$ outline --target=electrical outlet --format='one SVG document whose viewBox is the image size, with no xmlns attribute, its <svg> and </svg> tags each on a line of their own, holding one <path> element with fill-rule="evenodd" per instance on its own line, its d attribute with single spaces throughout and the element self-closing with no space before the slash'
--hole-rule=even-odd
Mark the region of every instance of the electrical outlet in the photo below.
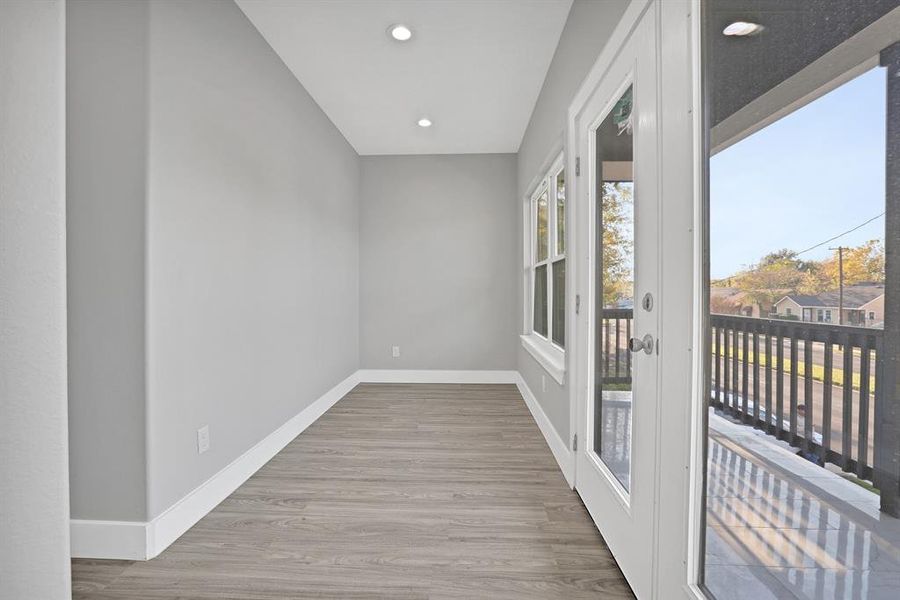
<svg viewBox="0 0 900 600">
<path fill-rule="evenodd" d="M 396 346 L 392 346 L 392 357 L 395 358 L 399 358 L 400 356 L 400 347 L 395 345 Z"/>
<path fill-rule="evenodd" d="M 541 377 L 542 387 L 542 392 L 546 393 L 547 389 L 546 375 L 542 375 Z"/>
<path fill-rule="evenodd" d="M 197 430 L 197 446 L 198 454 L 202 454 L 208 450 L 210 446 L 210 438 L 209 427 L 210 426 L 206 425 Z"/>
</svg>

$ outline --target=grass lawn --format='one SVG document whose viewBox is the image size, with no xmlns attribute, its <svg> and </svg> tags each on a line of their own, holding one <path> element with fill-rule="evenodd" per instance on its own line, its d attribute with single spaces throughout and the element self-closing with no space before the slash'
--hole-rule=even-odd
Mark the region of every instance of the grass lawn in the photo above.
<svg viewBox="0 0 900 600">
<path fill-rule="evenodd" d="M 832 367 L 832 385 L 843 386 L 845 378 L 843 368 Z M 825 366 L 813 364 L 812 367 L 812 376 L 813 380 L 823 382 L 825 381 Z M 861 378 L 859 373 L 853 373 L 852 380 L 852 389 L 859 390 Z M 797 365 L 798 369 L 797 373 L 799 377 L 806 377 L 806 366 L 804 362 L 798 361 Z M 734 348 L 721 348 L 719 355 L 728 358 L 732 358 L 733 354 L 728 350 L 734 350 Z M 791 366 L 789 358 L 783 358 L 783 367 L 784 373 L 791 373 Z M 870 393 L 874 393 L 875 387 L 875 378 L 873 374 L 869 378 L 869 387 Z M 765 354 L 760 354 L 759 359 L 759 364 L 762 368 L 767 366 L 767 360 Z M 755 364 L 757 358 L 751 350 L 748 354 L 748 364 Z M 744 362 L 743 351 L 740 347 L 736 349 L 738 361 Z"/>
</svg>

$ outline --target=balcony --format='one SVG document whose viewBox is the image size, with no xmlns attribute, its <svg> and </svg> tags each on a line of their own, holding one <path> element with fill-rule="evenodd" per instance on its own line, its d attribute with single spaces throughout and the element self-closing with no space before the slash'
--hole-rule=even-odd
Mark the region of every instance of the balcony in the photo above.
<svg viewBox="0 0 900 600">
<path fill-rule="evenodd" d="M 716 595 L 745 598 L 895 598 L 900 582 L 900 521 L 897 517 L 898 474 L 890 461 L 897 434 L 896 427 L 882 417 L 887 408 L 879 385 L 884 367 L 884 333 L 882 329 L 714 314 L 710 318 L 710 375 L 706 487 L 706 584 Z M 600 370 L 605 395 L 631 383 L 631 358 L 626 346 L 632 330 L 632 309 L 604 310 L 599 342 L 603 349 Z M 630 415 L 618 415 L 619 421 L 630 422 Z"/>
<path fill-rule="evenodd" d="M 797 449 L 804 458 L 821 467 L 830 465 L 863 481 L 871 482 L 880 492 L 881 509 L 897 517 L 898 474 L 892 467 L 890 450 L 896 442 L 897 432 L 883 426 L 882 413 L 885 409 L 878 384 L 882 360 L 884 333 L 882 329 L 714 314 L 711 318 L 710 406 L 717 414 L 758 430 Z M 631 382 L 631 357 L 626 342 L 631 336 L 632 309 L 604 309 L 600 342 L 604 347 L 600 367 L 604 389 L 613 389 Z"/>
<path fill-rule="evenodd" d="M 759 429 L 799 450 L 804 457 L 821 466 L 830 464 L 863 480 L 870 481 L 881 491 L 881 508 L 897 517 L 898 474 L 891 467 L 889 452 L 878 450 L 890 448 L 897 434 L 883 425 L 883 402 L 878 383 L 882 360 L 884 332 L 880 329 L 713 314 L 711 318 L 711 406 L 741 423 Z"/>
</svg>

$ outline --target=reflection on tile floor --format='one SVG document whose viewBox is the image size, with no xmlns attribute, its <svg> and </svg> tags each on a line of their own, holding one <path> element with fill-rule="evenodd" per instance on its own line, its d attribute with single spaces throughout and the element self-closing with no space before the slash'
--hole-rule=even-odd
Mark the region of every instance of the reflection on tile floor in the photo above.
<svg viewBox="0 0 900 600">
<path fill-rule="evenodd" d="M 632 414 L 632 391 L 613 391 L 603 390 L 600 400 L 600 418 L 596 437 L 598 444 L 595 449 L 603 461 L 627 492 L 630 488 L 631 458 Z"/>
<path fill-rule="evenodd" d="M 718 600 L 793 598 L 822 600 L 839 599 L 900 599 L 900 521 L 878 511 L 878 496 L 826 469 L 795 456 L 794 452 L 760 432 L 710 413 L 707 501 L 706 585 Z"/>
</svg>

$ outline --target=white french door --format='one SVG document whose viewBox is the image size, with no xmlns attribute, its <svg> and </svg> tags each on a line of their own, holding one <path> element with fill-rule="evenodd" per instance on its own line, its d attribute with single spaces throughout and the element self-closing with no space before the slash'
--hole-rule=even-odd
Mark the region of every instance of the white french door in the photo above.
<svg viewBox="0 0 900 600">
<path fill-rule="evenodd" d="M 581 172 L 577 188 L 576 225 L 579 239 L 577 285 L 583 309 L 577 317 L 576 418 L 576 488 L 638 598 L 652 596 L 657 456 L 658 368 L 660 221 L 658 94 L 656 35 L 657 3 L 650 3 L 622 43 L 620 49 L 575 118 L 575 144 Z"/>
</svg>

